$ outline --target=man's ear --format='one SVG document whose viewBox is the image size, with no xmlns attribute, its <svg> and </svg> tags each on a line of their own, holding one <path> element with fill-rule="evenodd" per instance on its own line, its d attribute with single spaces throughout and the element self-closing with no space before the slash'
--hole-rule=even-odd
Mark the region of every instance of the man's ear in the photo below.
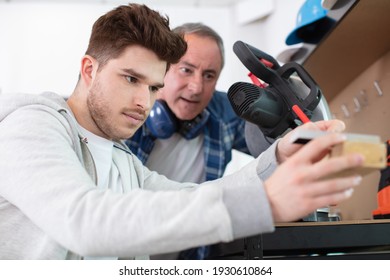
<svg viewBox="0 0 390 280">
<path fill-rule="evenodd" d="M 98 62 L 92 57 L 88 55 L 84 55 L 81 61 L 81 72 L 80 70 L 81 79 L 83 80 L 87 87 L 89 87 L 94 79 L 97 71 L 98 66 Z"/>
</svg>

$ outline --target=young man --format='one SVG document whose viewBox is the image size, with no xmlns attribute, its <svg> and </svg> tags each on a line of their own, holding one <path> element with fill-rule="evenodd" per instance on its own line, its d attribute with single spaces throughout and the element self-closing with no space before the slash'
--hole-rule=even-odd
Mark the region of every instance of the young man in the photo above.
<svg viewBox="0 0 390 280">
<path fill-rule="evenodd" d="M 98 19 L 93 27 L 88 49 L 81 62 L 80 78 L 67 103 L 58 95 L 51 93 L 40 95 L 0 95 L 0 102 L 0 234 L 0 259 L 76 259 L 92 257 L 145 258 L 150 254 L 173 252 L 200 245 L 222 242 L 273 230 L 275 222 L 292 221 L 304 216 L 323 205 L 336 204 L 348 198 L 359 181 L 359 176 L 322 180 L 320 178 L 348 168 L 360 166 L 364 160 L 360 154 L 320 161 L 332 146 L 345 140 L 340 133 L 330 133 L 303 146 L 290 143 L 288 134 L 255 160 L 233 175 L 198 186 L 192 183 L 177 183 L 148 169 L 129 151 L 121 140 L 131 137 L 145 120 L 155 100 L 157 91 L 164 86 L 164 76 L 171 63 L 176 63 L 186 50 L 185 42 L 177 35 L 170 31 L 167 19 L 143 5 L 131 4 L 117 8 Z M 333 130 L 343 124 L 336 120 L 303 125 L 299 129 Z"/>
</svg>

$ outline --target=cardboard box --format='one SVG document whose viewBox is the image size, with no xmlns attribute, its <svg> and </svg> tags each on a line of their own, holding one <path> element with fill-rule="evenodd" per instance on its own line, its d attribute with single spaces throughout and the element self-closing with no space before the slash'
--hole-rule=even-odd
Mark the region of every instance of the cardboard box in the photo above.
<svg viewBox="0 0 390 280">
<path fill-rule="evenodd" d="M 381 141 L 380 137 L 376 135 L 346 133 L 347 140 L 333 147 L 329 155 L 329 158 L 355 153 L 361 153 L 365 158 L 364 165 L 358 168 L 346 170 L 336 174 L 331 177 L 347 176 L 357 174 L 359 174 L 363 176 L 369 173 L 383 169 L 387 166 L 387 151 L 385 143 Z M 292 135 L 292 142 L 304 144 L 313 139 L 322 136 L 328 132 L 316 131 L 298 131 Z"/>
</svg>

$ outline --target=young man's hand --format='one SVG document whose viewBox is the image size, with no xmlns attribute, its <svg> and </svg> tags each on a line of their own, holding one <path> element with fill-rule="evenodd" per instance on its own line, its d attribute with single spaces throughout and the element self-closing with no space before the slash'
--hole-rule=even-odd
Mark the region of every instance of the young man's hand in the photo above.
<svg viewBox="0 0 390 280">
<path fill-rule="evenodd" d="M 344 131 L 345 127 L 344 121 L 336 120 L 326 120 L 328 121 L 323 120 L 323 121 L 314 122 L 310 122 L 300 126 L 291 131 L 282 138 L 278 144 L 277 151 L 276 150 L 278 162 L 282 163 L 296 152 L 304 146 L 300 144 L 293 144 L 291 141 L 291 137 L 296 131 L 301 130 L 323 131 L 334 132 L 340 132 Z"/>
<path fill-rule="evenodd" d="M 328 153 L 331 147 L 344 141 L 346 136 L 339 133 L 329 133 L 314 139 L 304 145 L 293 144 L 281 143 L 284 139 L 279 142 L 284 149 L 284 161 L 275 171 L 270 178 L 265 181 L 265 188 L 272 208 L 274 221 L 281 222 L 295 221 L 309 214 L 319 208 L 340 203 L 351 196 L 354 188 L 359 185 L 362 179 L 360 175 L 345 177 L 336 177 L 329 179 L 322 179 L 346 169 L 354 168 L 363 165 L 364 157 L 359 154 L 351 154 L 322 160 Z M 329 126 L 329 122 L 319 124 L 315 123 L 322 129 L 339 129 L 334 127 Z M 298 147 L 288 148 L 293 145 Z"/>
</svg>

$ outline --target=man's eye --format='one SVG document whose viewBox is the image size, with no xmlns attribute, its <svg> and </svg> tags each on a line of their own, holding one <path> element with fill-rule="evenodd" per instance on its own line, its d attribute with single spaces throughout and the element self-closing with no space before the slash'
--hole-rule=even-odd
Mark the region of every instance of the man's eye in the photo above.
<svg viewBox="0 0 390 280">
<path fill-rule="evenodd" d="M 217 77 L 213 74 L 207 73 L 209 74 L 206 74 L 204 75 L 205 79 L 210 80 L 215 80 L 216 78 Z"/>
<path fill-rule="evenodd" d="M 179 69 L 181 70 L 180 71 L 183 73 L 191 73 L 191 70 L 188 68 L 183 67 Z"/>
<path fill-rule="evenodd" d="M 158 92 L 160 88 L 155 86 L 151 86 L 150 89 L 151 92 L 154 93 Z"/>
<path fill-rule="evenodd" d="M 130 76 L 126 76 L 127 81 L 130 83 L 137 83 L 138 79 L 137 81 L 137 78 Z"/>
</svg>

